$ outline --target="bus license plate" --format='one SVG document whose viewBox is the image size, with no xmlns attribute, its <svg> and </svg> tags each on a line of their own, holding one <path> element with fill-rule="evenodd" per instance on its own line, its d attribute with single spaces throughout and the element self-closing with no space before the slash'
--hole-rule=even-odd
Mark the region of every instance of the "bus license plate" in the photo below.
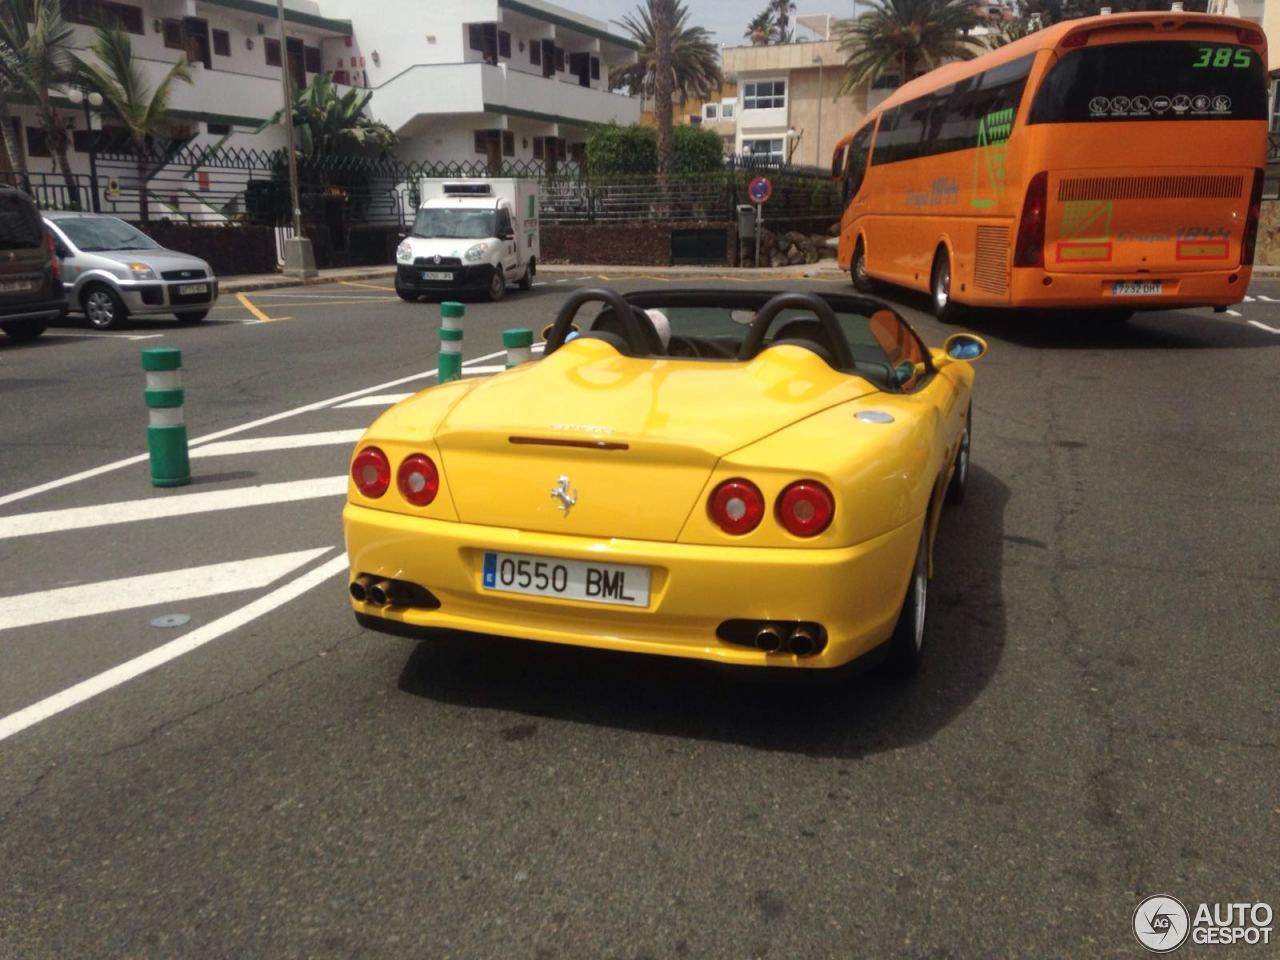
<svg viewBox="0 0 1280 960">
<path fill-rule="evenodd" d="M 185 284 L 178 287 L 177 292 L 179 295 L 184 296 L 208 293 L 208 284 Z"/>
<path fill-rule="evenodd" d="M 483 559 L 483 586 L 486 590 L 636 607 L 647 607 L 649 602 L 650 570 L 646 567 L 583 562 L 565 559 L 485 551 Z"/>
<path fill-rule="evenodd" d="M 424 271 L 421 279 L 431 281 L 451 281 L 453 278 L 453 273 L 446 271 Z"/>
<path fill-rule="evenodd" d="M 1112 294 L 1116 296 L 1155 296 L 1162 295 L 1164 285 L 1159 281 L 1152 282 L 1112 282 Z"/>
</svg>

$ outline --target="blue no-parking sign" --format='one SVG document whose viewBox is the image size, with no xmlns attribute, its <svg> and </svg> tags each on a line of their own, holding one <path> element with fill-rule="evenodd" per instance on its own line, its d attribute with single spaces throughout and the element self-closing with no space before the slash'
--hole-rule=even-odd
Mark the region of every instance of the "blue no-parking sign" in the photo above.
<svg viewBox="0 0 1280 960">
<path fill-rule="evenodd" d="M 756 177 L 750 183 L 748 189 L 749 195 L 754 203 L 762 204 L 768 201 L 772 192 L 771 182 L 766 177 Z"/>
</svg>

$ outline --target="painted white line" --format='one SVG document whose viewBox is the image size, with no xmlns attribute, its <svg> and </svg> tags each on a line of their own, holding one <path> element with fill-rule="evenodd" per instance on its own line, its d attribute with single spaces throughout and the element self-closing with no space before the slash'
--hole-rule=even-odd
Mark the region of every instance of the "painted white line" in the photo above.
<svg viewBox="0 0 1280 960">
<path fill-rule="evenodd" d="M 253 602 L 155 649 L 0 719 L 0 741 L 149 671 L 197 649 L 280 607 L 334 576 L 349 569 L 346 555 L 340 555 Z"/>
<path fill-rule="evenodd" d="M 532 284 L 533 287 L 540 287 L 546 285 L 546 281 L 539 281 Z"/>
<path fill-rule="evenodd" d="M 192 439 L 189 443 L 190 447 L 246 432 L 253 429 L 296 416 L 332 407 L 345 401 L 418 380 L 433 378 L 437 375 L 437 370 L 430 370 L 372 386 L 275 414 L 206 435 Z M 140 454 L 21 490 L 0 497 L 0 506 L 123 468 L 147 461 L 149 454 Z M 498 351 L 464 362 L 465 366 L 505 356 L 505 351 Z"/>
<path fill-rule="evenodd" d="M 582 281 L 594 279 L 596 275 L 588 275 L 576 278 L 574 278 L 578 281 Z"/>
<path fill-rule="evenodd" d="M 1273 327 L 1256 320 L 1250 320 L 1249 323 L 1254 326 L 1274 334 L 1280 334 L 1280 328 Z"/>
<path fill-rule="evenodd" d="M 1242 315 L 1241 313 L 1232 309 L 1226 309 L 1225 312 L 1227 315 L 1235 317 L 1241 317 Z"/>
<path fill-rule="evenodd" d="M 472 375 L 489 375 L 503 372 L 506 368 L 505 365 L 488 365 L 484 366 L 469 367 L 464 369 L 464 374 L 469 376 Z"/>
<path fill-rule="evenodd" d="M 1273 303 L 1280 302 L 1280 301 L 1268 296 L 1259 294 L 1257 299 L 1266 302 Z"/>
<path fill-rule="evenodd" d="M 1247 295 L 1243 298 L 1243 303 L 1250 303 L 1255 302 L 1255 298 L 1251 296 Z"/>
<path fill-rule="evenodd" d="M 347 476 L 341 475 L 223 490 L 155 497 L 145 499 L 0 517 L 0 539 L 28 536 L 217 511 L 342 495 L 347 492 Z"/>
<path fill-rule="evenodd" d="M 554 283 L 561 284 L 569 282 L 569 278 L 562 278 L 564 279 L 559 279 L 555 281 L 556 282 Z"/>
<path fill-rule="evenodd" d="M 355 429 L 266 437 L 210 443 L 190 450 L 191 458 L 233 455 L 332 445 L 353 444 L 358 441 L 365 431 L 359 428 Z"/>
<path fill-rule="evenodd" d="M 162 338 L 166 335 L 160 333 L 145 335 L 135 335 L 67 330 L 46 330 L 44 336 L 67 338 L 92 338 L 128 341 L 138 341 Z"/>
<path fill-rule="evenodd" d="M 546 346 L 545 341 L 541 341 L 532 345 L 531 350 L 535 353 L 540 353 L 544 351 Z"/>
<path fill-rule="evenodd" d="M 66 587 L 0 598 L 0 631 L 63 620 L 262 588 L 331 551 L 331 547 L 313 549 Z"/>
<path fill-rule="evenodd" d="M 413 395 L 412 393 L 397 393 L 391 394 L 374 395 L 363 397 L 337 405 L 336 409 L 344 409 L 379 406 L 388 406 L 401 401 Z"/>
</svg>

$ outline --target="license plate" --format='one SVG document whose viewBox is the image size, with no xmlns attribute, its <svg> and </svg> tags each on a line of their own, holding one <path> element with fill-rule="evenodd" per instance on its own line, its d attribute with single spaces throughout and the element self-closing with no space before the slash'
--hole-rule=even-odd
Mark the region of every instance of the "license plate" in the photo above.
<svg viewBox="0 0 1280 960">
<path fill-rule="evenodd" d="M 184 296 L 198 294 L 203 294 L 208 292 L 208 284 L 185 284 L 178 286 L 177 293 Z"/>
<path fill-rule="evenodd" d="M 622 606 L 647 607 L 649 600 L 650 570 L 646 567 L 585 562 L 564 559 L 486 551 L 484 555 L 482 584 L 485 590 L 568 599 Z"/>
<path fill-rule="evenodd" d="M 0 292 L 12 292 L 27 291 L 33 289 L 33 283 L 30 281 L 5 281 L 0 283 Z"/>
<path fill-rule="evenodd" d="M 1152 282 L 1112 282 L 1112 294 L 1116 296 L 1155 296 L 1162 295 L 1163 285 L 1161 281 Z"/>
<path fill-rule="evenodd" d="M 446 281 L 450 281 L 454 278 L 452 272 L 444 271 L 424 271 L 421 278 L 425 280 Z"/>
</svg>

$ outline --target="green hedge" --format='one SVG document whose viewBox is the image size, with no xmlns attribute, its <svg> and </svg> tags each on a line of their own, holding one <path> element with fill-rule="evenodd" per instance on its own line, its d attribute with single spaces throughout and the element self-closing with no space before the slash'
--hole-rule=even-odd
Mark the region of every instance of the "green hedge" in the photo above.
<svg viewBox="0 0 1280 960">
<path fill-rule="evenodd" d="M 595 127 L 589 132 L 586 147 L 587 170 L 592 177 L 625 174 L 653 174 L 657 168 L 657 133 L 655 128 L 634 124 L 629 126 L 612 125 Z M 724 164 L 722 141 L 714 131 L 696 126 L 677 125 L 673 129 L 673 172 L 680 174 L 706 173 L 721 170 Z"/>
</svg>

